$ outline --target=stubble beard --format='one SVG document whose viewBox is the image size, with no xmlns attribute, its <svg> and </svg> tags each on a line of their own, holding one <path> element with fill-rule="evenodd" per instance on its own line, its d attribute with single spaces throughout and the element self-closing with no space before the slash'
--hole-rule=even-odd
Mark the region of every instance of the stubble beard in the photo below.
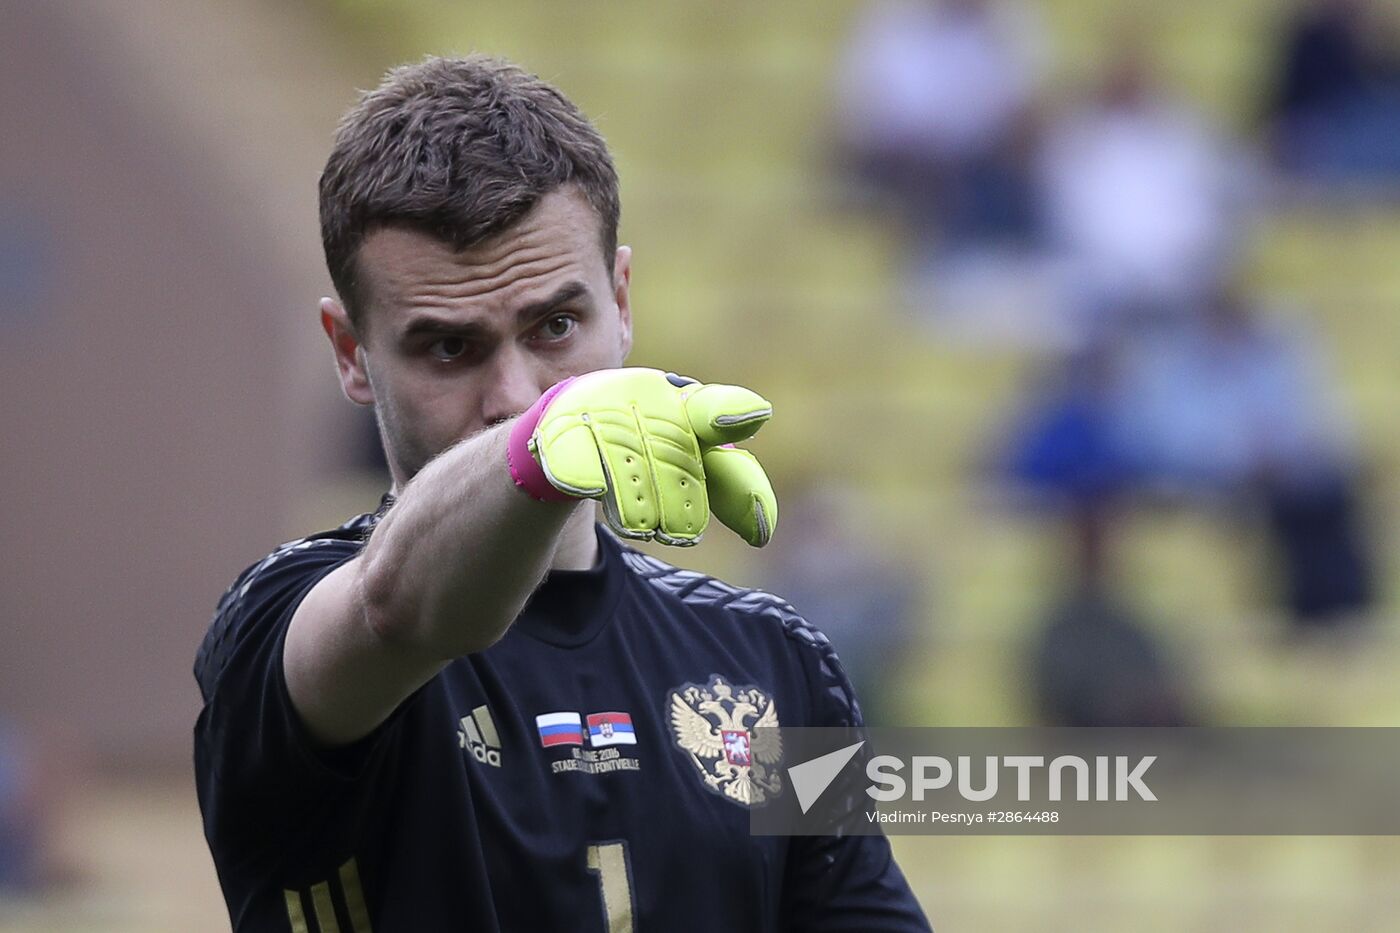
<svg viewBox="0 0 1400 933">
<path fill-rule="evenodd" d="M 401 420 L 391 405 L 378 400 L 374 406 L 374 413 L 383 450 L 396 486 L 400 488 L 414 477 L 435 455 L 424 450 L 422 445 L 411 433 L 403 431 Z"/>
</svg>

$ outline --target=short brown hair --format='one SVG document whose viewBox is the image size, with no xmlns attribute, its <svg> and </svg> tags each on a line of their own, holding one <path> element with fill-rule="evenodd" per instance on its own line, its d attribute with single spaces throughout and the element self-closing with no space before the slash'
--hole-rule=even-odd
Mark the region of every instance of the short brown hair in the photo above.
<svg viewBox="0 0 1400 933">
<path fill-rule="evenodd" d="M 503 232 L 525 215 L 542 196 L 566 184 L 576 184 L 600 219 L 603 259 L 610 272 L 616 248 L 620 205 L 616 172 L 603 138 L 581 112 L 554 87 L 505 60 L 475 54 L 465 58 L 434 58 L 390 70 L 378 88 L 365 94 L 342 120 L 319 184 L 321 233 L 330 276 L 353 321 L 359 326 L 365 296 L 355 260 L 363 240 L 378 227 L 398 226 L 421 231 L 460 251 Z"/>
</svg>

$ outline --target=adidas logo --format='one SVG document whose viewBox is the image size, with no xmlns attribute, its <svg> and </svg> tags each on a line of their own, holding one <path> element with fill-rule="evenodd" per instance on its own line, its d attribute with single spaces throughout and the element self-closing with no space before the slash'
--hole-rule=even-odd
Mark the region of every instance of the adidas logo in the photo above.
<svg viewBox="0 0 1400 933">
<path fill-rule="evenodd" d="M 499 768 L 502 764 L 500 739 L 493 718 L 485 704 L 477 707 L 467 716 L 461 718 L 457 735 L 460 748 L 469 749 L 476 761 Z"/>
</svg>

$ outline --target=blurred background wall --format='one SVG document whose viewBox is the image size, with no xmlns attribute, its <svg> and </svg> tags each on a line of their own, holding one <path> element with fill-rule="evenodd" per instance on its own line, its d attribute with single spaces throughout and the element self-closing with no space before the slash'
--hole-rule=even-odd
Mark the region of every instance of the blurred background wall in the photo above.
<svg viewBox="0 0 1400 933">
<path fill-rule="evenodd" d="M 339 398 L 315 316 L 327 288 L 316 224 L 315 184 L 338 114 L 389 65 L 425 54 L 482 50 L 510 56 L 557 84 L 592 116 L 613 147 L 623 182 L 623 239 L 635 247 L 636 362 L 759 387 L 778 413 L 753 446 L 776 478 L 785 528 L 761 555 L 714 534 L 685 563 L 781 593 L 832 634 L 876 723 L 971 725 L 1110 722 L 1393 725 L 1400 714 L 1396 612 L 1400 266 L 1396 2 L 1220 0 L 764 4 L 199 0 L 0 0 L 0 458 L 9 491 L 0 575 L 0 764 L 2 930 L 203 930 L 225 923 L 194 806 L 187 743 L 199 702 L 189 667 L 216 598 L 236 573 L 279 543 L 373 507 L 383 487 L 365 417 Z M 900 857 L 939 929 L 1395 929 L 1400 848 L 1385 839 L 902 839 Z"/>
</svg>

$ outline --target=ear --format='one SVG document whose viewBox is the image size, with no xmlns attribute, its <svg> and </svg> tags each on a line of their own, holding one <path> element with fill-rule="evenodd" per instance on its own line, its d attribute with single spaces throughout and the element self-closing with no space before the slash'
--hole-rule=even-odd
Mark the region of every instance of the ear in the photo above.
<svg viewBox="0 0 1400 933">
<path fill-rule="evenodd" d="M 617 248 L 613 273 L 614 297 L 620 317 L 620 351 L 621 361 L 625 361 L 632 347 L 632 322 L 630 302 L 631 259 L 632 251 L 630 247 L 624 245 Z"/>
<path fill-rule="evenodd" d="M 320 303 L 320 316 L 321 324 L 332 346 L 344 395 L 358 405 L 372 405 L 374 400 L 359 337 L 342 304 L 334 298 L 324 297 Z"/>
</svg>

